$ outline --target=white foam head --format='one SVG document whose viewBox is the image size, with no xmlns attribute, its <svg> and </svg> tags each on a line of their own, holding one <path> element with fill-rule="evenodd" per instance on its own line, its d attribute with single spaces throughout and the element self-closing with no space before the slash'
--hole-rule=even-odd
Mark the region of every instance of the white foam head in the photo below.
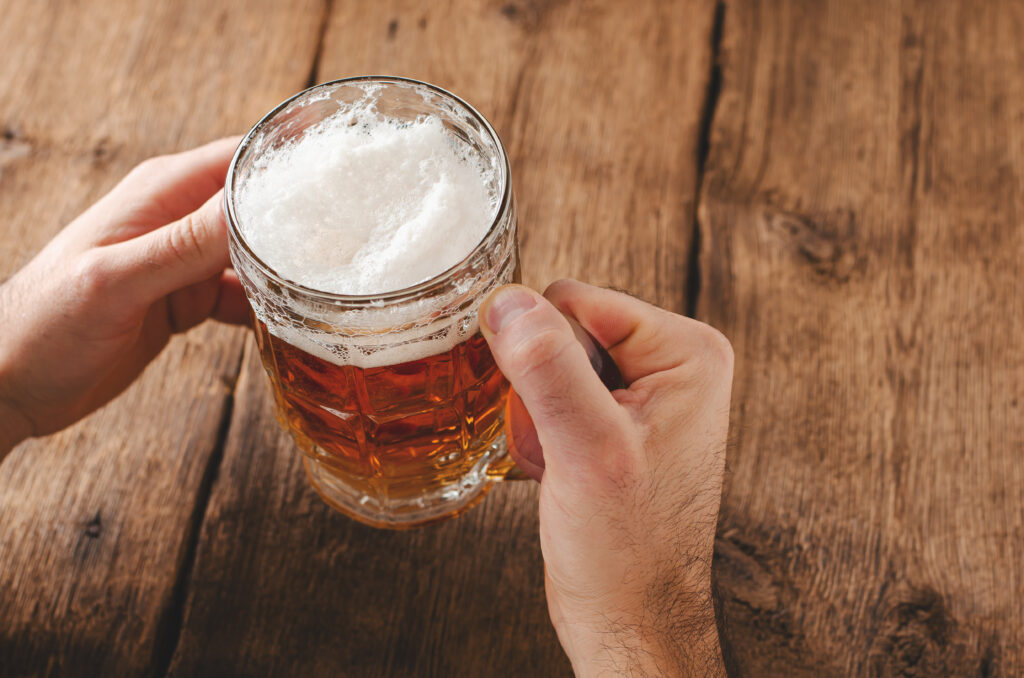
<svg viewBox="0 0 1024 678">
<path fill-rule="evenodd" d="M 501 164 L 487 161 L 451 133 L 437 115 L 424 115 L 412 120 L 396 120 L 378 112 L 376 102 L 377 88 L 364 88 L 366 95 L 303 131 L 302 135 L 275 148 L 264 149 L 234 188 L 235 223 L 251 250 L 280 277 L 319 291 L 345 295 L 374 295 L 403 289 L 434 278 L 465 259 L 484 238 L 496 216 L 501 197 Z M 481 281 L 471 282 L 465 288 L 440 297 L 396 306 L 383 304 L 350 314 L 342 321 L 306 310 L 316 323 L 298 323 L 273 312 L 249 290 L 256 315 L 273 334 L 306 351 L 337 364 L 350 364 L 365 368 L 406 362 L 447 351 L 478 330 L 476 311 L 479 300 L 465 304 L 466 295 L 480 297 Z M 460 307 L 456 314 L 444 309 L 455 302 Z M 510 281 L 482 281 L 488 287 Z"/>
<path fill-rule="evenodd" d="M 365 295 L 395 291 L 431 279 L 464 259 L 482 239 L 494 219 L 499 197 L 488 192 L 485 174 L 491 170 L 464 150 L 436 116 L 425 116 L 411 122 L 401 122 L 378 115 L 371 102 L 362 102 L 315 124 L 297 140 L 265 153 L 239 188 L 237 208 L 241 229 L 251 249 L 282 277 L 317 290 L 348 295 Z"/>
</svg>

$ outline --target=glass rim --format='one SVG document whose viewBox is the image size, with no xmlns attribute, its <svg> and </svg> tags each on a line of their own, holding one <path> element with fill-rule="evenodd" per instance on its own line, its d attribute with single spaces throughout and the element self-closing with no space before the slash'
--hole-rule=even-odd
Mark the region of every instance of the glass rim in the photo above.
<svg viewBox="0 0 1024 678">
<path fill-rule="evenodd" d="M 446 283 L 470 261 L 480 254 L 504 221 L 511 202 L 511 181 L 508 155 L 498 134 L 484 116 L 460 97 L 436 85 L 408 77 L 383 75 L 364 75 L 327 81 L 302 90 L 283 101 L 262 117 L 241 140 L 229 164 L 224 192 L 224 208 L 229 236 L 263 275 L 290 290 L 317 301 L 338 302 L 355 305 L 371 304 L 412 298 Z M 271 123 L 275 117 L 298 99 L 316 91 L 356 83 L 395 83 L 422 87 L 452 101 L 466 110 L 483 128 L 493 141 L 500 155 L 501 198 L 491 224 L 480 240 L 468 254 L 452 266 L 422 282 L 392 291 L 369 294 L 346 294 L 329 292 L 306 286 L 283 277 L 253 252 L 238 226 L 234 198 L 237 166 L 258 133 Z"/>
</svg>

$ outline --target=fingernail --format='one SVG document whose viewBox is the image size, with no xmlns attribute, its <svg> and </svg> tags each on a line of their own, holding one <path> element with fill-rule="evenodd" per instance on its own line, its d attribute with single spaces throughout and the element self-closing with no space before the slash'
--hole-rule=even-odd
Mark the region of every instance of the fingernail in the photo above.
<svg viewBox="0 0 1024 678">
<path fill-rule="evenodd" d="M 483 315 L 483 320 L 487 327 L 494 333 L 498 333 L 514 319 L 535 306 L 536 302 L 535 296 L 521 286 L 515 285 L 511 285 L 497 289 L 485 303 L 485 307 Z"/>
</svg>

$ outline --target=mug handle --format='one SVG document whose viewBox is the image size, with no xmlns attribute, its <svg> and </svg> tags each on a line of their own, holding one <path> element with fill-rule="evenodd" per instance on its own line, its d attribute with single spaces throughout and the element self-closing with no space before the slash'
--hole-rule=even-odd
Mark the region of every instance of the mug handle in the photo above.
<svg viewBox="0 0 1024 678">
<path fill-rule="evenodd" d="M 569 314 L 562 313 L 569 323 L 579 343 L 584 347 L 593 368 L 605 386 L 611 391 L 626 388 L 626 384 L 618 367 L 606 349 Z M 486 471 L 487 476 L 493 480 L 525 480 L 530 478 L 514 462 L 510 454 L 506 454 L 491 464 Z M 506 426 L 506 436 L 509 436 Z"/>
</svg>

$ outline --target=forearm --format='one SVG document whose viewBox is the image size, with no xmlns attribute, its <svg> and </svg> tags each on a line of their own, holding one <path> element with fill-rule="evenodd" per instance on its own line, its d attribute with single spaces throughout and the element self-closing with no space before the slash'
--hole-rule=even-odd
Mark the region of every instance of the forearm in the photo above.
<svg viewBox="0 0 1024 678">
<path fill-rule="evenodd" d="M 32 435 L 31 423 L 6 399 L 0 394 L 0 463 L 13 448 Z"/>
<path fill-rule="evenodd" d="M 11 374 L 16 363 L 16 351 L 12 350 L 8 342 L 0 341 L 0 463 L 9 452 L 21 442 L 33 435 L 33 424 L 16 405 L 13 397 L 14 393 L 10 380 Z M 0 285 L 0 326 L 11 328 L 16 321 L 9 311 L 11 303 L 10 281 Z"/>
<path fill-rule="evenodd" d="M 9 381 L 12 361 L 12 352 L 6 351 L 2 341 L 0 344 L 0 463 L 9 452 L 21 442 L 33 435 L 32 423 L 15 404 Z M 5 319 L 1 317 L 4 308 L 0 308 L 0 324 L 4 324 Z"/>
<path fill-rule="evenodd" d="M 649 609 L 634 622 L 609 620 L 597 631 L 578 633 L 573 640 L 570 657 L 577 678 L 592 678 L 622 675 L 626 676 L 717 677 L 726 675 L 711 595 L 707 593 L 690 599 L 685 610 L 675 609 L 670 616 Z"/>
</svg>

